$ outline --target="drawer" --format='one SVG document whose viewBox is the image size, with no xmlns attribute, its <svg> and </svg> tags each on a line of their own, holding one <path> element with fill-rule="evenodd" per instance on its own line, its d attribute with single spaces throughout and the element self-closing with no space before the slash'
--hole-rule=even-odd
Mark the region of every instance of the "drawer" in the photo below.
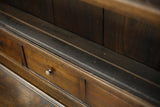
<svg viewBox="0 0 160 107">
<path fill-rule="evenodd" d="M 51 56 L 49 56 L 34 49 L 30 49 L 29 47 L 25 47 L 24 45 L 24 49 L 27 63 L 28 68 L 29 68 L 40 75 L 44 77 L 51 82 L 55 84 L 59 87 L 68 92 L 74 96 L 78 98 L 80 98 L 80 77 L 65 69 L 63 66 L 65 66 L 65 64 L 60 62 L 55 58 Z M 50 73 L 46 74 L 46 71 L 50 70 L 48 69 L 52 70 L 52 73 Z"/>
<path fill-rule="evenodd" d="M 0 52 L 1 52 L 17 61 L 18 62 L 22 64 L 22 62 L 21 58 L 22 54 L 21 55 L 22 50 L 20 49 L 22 49 L 20 45 L 16 42 L 13 40 L 9 38 L 7 38 L 9 37 L 5 35 L 9 35 L 8 34 L 2 31 L 0 31 Z"/>
<path fill-rule="evenodd" d="M 95 84 L 88 82 L 86 82 L 86 100 L 88 104 L 92 107 L 119 107 L 119 106 L 124 107 L 128 107 L 132 106 L 130 105 L 123 100 L 122 100 L 119 98 L 110 93 L 106 90 L 104 90 L 104 89 L 100 87 Z"/>
</svg>

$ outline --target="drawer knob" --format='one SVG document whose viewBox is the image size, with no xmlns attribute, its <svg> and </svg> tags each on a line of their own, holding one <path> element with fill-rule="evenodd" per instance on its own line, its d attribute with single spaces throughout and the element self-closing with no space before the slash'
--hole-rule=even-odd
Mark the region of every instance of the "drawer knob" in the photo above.
<svg viewBox="0 0 160 107">
<path fill-rule="evenodd" d="M 50 69 L 45 71 L 46 75 L 50 75 L 52 72 L 52 70 Z"/>
</svg>

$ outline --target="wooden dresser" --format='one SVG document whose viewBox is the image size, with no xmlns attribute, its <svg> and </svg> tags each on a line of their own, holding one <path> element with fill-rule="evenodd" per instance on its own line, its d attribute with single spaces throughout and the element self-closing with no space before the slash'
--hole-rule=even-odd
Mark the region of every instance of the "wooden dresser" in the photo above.
<svg viewBox="0 0 160 107">
<path fill-rule="evenodd" d="M 77 107 L 81 106 L 102 107 L 159 107 L 160 105 L 160 33 L 160 4 L 159 0 L 112 0 L 0 0 L 0 27 L 0 65 L 9 68 L 8 72 L 13 72 L 49 96 L 61 104 L 55 106 L 62 106 Z"/>
</svg>

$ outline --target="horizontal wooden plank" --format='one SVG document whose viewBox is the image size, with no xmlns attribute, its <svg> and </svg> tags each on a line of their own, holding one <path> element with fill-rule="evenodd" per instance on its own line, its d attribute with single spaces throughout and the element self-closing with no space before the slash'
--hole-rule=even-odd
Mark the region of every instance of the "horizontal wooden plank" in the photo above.
<svg viewBox="0 0 160 107">
<path fill-rule="evenodd" d="M 91 40 L 100 44 L 103 44 L 103 9 L 86 3 L 79 0 L 52 0 L 54 1 L 53 5 L 54 3 L 54 15 L 55 23 L 56 25 L 68 30 L 90 40 Z"/>
<path fill-rule="evenodd" d="M 40 18 L 51 23 L 55 22 L 54 21 L 53 12 L 53 7 L 52 3 L 53 4 L 52 0 L 4 0 L 4 2 L 15 7 L 20 9 L 24 11 Z"/>
<path fill-rule="evenodd" d="M 144 1 L 138 0 L 141 2 L 137 2 L 137 0 L 82 0 L 80 1 L 86 2 L 90 4 L 98 6 L 102 8 L 102 7 L 109 10 L 119 13 L 123 15 L 131 17 L 139 20 L 142 21 L 148 22 L 155 25 L 160 26 L 160 8 L 159 10 L 160 1 L 156 0 L 147 0 L 148 2 L 152 1 L 151 4 L 153 5 L 148 5 L 146 1 L 142 0 Z M 157 5 L 159 6 L 156 6 Z"/>
</svg>

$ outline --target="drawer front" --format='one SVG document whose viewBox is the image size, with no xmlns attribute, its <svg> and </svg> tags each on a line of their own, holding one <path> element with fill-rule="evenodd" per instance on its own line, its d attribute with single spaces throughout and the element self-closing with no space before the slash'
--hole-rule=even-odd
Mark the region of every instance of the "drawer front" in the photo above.
<svg viewBox="0 0 160 107">
<path fill-rule="evenodd" d="M 22 49 L 20 45 L 11 39 L 4 35 L 8 35 L 6 34 L 5 33 L 0 31 L 0 51 L 10 57 L 17 61 L 17 62 L 22 63 L 21 56 L 21 49 Z"/>
<path fill-rule="evenodd" d="M 108 92 L 100 87 L 92 83 L 88 82 L 86 84 L 86 100 L 88 104 L 92 107 L 120 107 L 118 106 L 125 107 L 129 107 L 132 105 L 130 105 L 124 101 Z"/>
<path fill-rule="evenodd" d="M 34 71 L 40 75 L 44 77 L 51 82 L 55 84 L 61 88 L 68 92 L 74 96 L 78 98 L 80 98 L 80 78 L 76 75 L 72 73 L 69 71 L 65 70 L 62 66 L 66 66 L 62 63 L 60 64 L 58 63 L 57 65 L 57 60 L 53 58 L 49 58 L 47 57 L 43 54 L 41 54 L 41 52 L 36 51 L 33 49 L 27 48 L 29 47 L 24 47 L 25 54 L 28 68 L 29 68 Z M 51 69 L 52 71 L 52 73 L 48 74 L 46 74 L 47 69 L 48 70 Z"/>
</svg>

